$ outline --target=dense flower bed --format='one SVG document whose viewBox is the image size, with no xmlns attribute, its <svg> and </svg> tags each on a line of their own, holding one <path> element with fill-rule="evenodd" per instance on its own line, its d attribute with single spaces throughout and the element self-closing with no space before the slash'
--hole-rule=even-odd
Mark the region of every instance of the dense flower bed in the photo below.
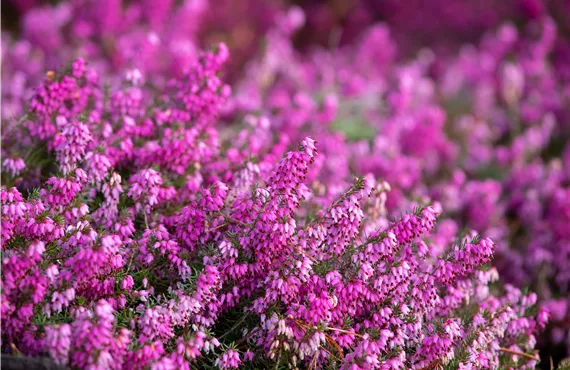
<svg viewBox="0 0 570 370">
<path fill-rule="evenodd" d="M 326 49 L 310 48 L 300 54 L 291 39 L 306 19 L 301 9 L 255 14 L 252 22 L 263 30 L 262 45 L 230 88 L 222 76 L 232 53 L 223 42 L 206 52 L 199 51 L 200 19 L 214 18 L 205 2 L 193 1 L 157 9 L 136 2 L 123 11 L 112 0 L 102 16 L 78 0 L 26 12 L 23 39 L 12 41 L 3 35 L 2 144 L 2 351 L 33 356 L 47 355 L 71 368 L 270 368 L 425 369 L 534 368 L 538 362 L 537 337 L 549 348 L 570 347 L 570 67 L 570 50 L 553 19 L 542 16 L 523 29 L 507 23 L 451 56 L 422 49 L 413 60 L 398 59 L 399 48 L 385 24 L 373 24 L 353 43 Z M 113 20 L 117 14 L 131 15 L 124 24 Z M 51 69 L 83 54 L 65 69 Z"/>
<path fill-rule="evenodd" d="M 319 180 L 332 194 L 344 190 L 341 180 L 354 173 L 363 175 L 369 173 L 388 182 L 392 188 L 387 200 L 388 215 L 393 217 L 418 203 L 436 201 L 442 203 L 444 224 L 451 234 L 470 227 L 494 239 L 498 246 L 495 264 L 506 281 L 521 287 L 532 286 L 545 306 L 552 311 L 552 327 L 545 341 L 570 353 L 570 238 L 569 196 L 570 174 L 570 86 L 569 51 L 567 41 L 558 35 L 556 23 L 551 18 L 543 18 L 520 31 L 509 23 L 484 36 L 478 46 L 466 45 L 453 57 L 441 57 L 428 50 L 420 52 L 417 58 L 402 64 L 396 60 L 397 47 L 385 25 L 373 25 L 357 43 L 334 50 L 317 50 L 302 54 L 296 53 L 283 32 L 270 33 L 267 50 L 235 91 L 233 109 L 263 111 L 275 129 L 298 141 L 307 134 L 319 138 L 324 159 Z"/>
</svg>

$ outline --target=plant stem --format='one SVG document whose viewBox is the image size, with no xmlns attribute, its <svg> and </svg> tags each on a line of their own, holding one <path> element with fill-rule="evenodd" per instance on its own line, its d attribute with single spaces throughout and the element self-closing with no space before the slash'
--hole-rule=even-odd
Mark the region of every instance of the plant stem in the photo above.
<svg viewBox="0 0 570 370">
<path fill-rule="evenodd" d="M 509 349 L 504 347 L 500 347 L 499 349 L 504 352 L 510 353 L 510 354 L 522 356 L 532 360 L 539 361 L 539 360 L 540 359 L 535 356 L 522 352 L 521 352 L 514 350 Z"/>
</svg>

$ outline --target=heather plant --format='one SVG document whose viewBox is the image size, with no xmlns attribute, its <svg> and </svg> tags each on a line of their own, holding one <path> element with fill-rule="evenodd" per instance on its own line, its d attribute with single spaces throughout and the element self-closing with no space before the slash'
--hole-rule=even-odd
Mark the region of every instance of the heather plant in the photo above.
<svg viewBox="0 0 570 370">
<path fill-rule="evenodd" d="M 234 89 L 232 112 L 246 112 L 250 109 L 261 110 L 277 130 L 298 141 L 307 134 L 319 138 L 323 160 L 319 181 L 342 193 L 341 179 L 351 172 L 361 175 L 369 173 L 388 182 L 392 189 L 386 203 L 389 216 L 395 216 L 418 203 L 441 202 L 446 226 L 455 232 L 471 228 L 490 236 L 497 244 L 496 266 L 505 280 L 520 287 L 531 286 L 536 290 L 540 301 L 553 311 L 551 343 L 566 348 L 570 354 L 568 270 L 568 190 L 570 161 L 569 92 L 568 45 L 551 18 L 540 18 L 521 31 L 509 23 L 485 35 L 478 45 L 466 45 L 453 57 L 441 57 L 426 49 L 408 63 L 400 63 L 396 57 L 398 49 L 386 25 L 379 24 L 368 29 L 357 42 L 333 50 L 318 49 L 303 53 L 295 52 L 288 34 L 276 29 L 269 35 L 265 54 L 253 61 L 244 80 Z"/>
<path fill-rule="evenodd" d="M 535 368 L 540 347 L 543 364 L 558 350 L 570 354 L 570 143 L 570 49 L 561 13 L 550 18 L 538 1 L 526 1 L 534 20 L 518 28 L 509 22 L 487 33 L 476 43 L 456 50 L 422 49 L 411 58 L 401 38 L 407 26 L 439 32 L 435 24 L 372 24 L 354 41 L 296 50 L 295 34 L 317 14 L 293 8 L 278 14 L 265 1 L 246 17 L 217 2 L 170 2 L 105 2 L 62 1 L 55 5 L 27 8 L 19 39 L 2 35 L 2 351 L 31 356 L 46 355 L 72 368 L 403 368 L 424 369 Z M 229 48 L 222 43 L 206 53 L 198 46 L 212 38 L 209 21 L 233 30 Z M 235 52 L 250 59 L 236 81 Z M 248 19 L 254 29 L 265 30 L 260 40 L 244 31 Z M 472 13 L 474 23 L 497 23 L 498 11 L 492 20 Z"/>
<path fill-rule="evenodd" d="M 435 227 L 441 204 L 421 204 L 392 219 L 386 207 L 389 185 L 371 175 L 355 178 L 341 191 L 320 181 L 324 167 L 318 143 L 308 136 L 300 140 L 297 148 L 289 152 L 287 142 L 263 139 L 271 136 L 269 119 L 251 115 L 244 119 L 234 140 L 216 122 L 230 90 L 217 76 L 229 54 L 224 44 L 199 56 L 187 73 L 158 92 L 129 78 L 116 88 L 104 89 L 96 72 L 79 59 L 64 73 L 49 72 L 28 105 L 28 114 L 5 127 L 2 151 L 8 161 L 2 174 L 2 350 L 32 356 L 46 355 L 71 368 L 113 369 L 268 368 L 413 368 L 418 369 L 533 368 L 540 359 L 534 349 L 538 332 L 547 325 L 548 311 L 536 308 L 537 295 L 497 283 L 498 273 L 491 265 L 496 243 L 473 232 L 458 234 Z"/>
</svg>

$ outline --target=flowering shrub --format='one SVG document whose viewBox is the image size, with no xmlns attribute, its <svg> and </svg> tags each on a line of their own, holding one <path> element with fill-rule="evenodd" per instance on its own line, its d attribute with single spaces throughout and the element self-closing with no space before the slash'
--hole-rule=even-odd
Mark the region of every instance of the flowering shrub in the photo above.
<svg viewBox="0 0 570 370">
<path fill-rule="evenodd" d="M 263 55 L 252 63 L 245 78 L 236 89 L 231 108 L 245 113 L 253 109 L 266 115 L 274 130 L 287 134 L 294 141 L 308 135 L 318 138 L 321 148 L 322 168 L 319 180 L 331 194 L 339 195 L 347 184 L 342 182 L 352 173 L 363 175 L 369 173 L 388 182 L 392 189 L 386 203 L 389 217 L 394 217 L 418 203 L 438 201 L 442 204 L 444 224 L 450 234 L 469 227 L 489 236 L 498 244 L 495 264 L 504 280 L 520 287 L 533 286 L 541 302 L 552 311 L 552 334 L 545 338 L 570 353 L 569 249 L 568 228 L 570 169 L 570 77 L 568 44 L 551 18 L 541 18 L 522 32 L 509 23 L 484 36 L 480 43 L 463 47 L 456 56 L 444 57 L 425 49 L 414 59 L 402 64 L 396 57 L 398 49 L 386 25 L 376 25 L 367 30 L 358 42 L 335 49 L 296 53 L 287 34 L 276 30 L 268 35 L 268 44 Z"/>
<path fill-rule="evenodd" d="M 203 1 L 130 3 L 125 9 L 116 0 L 99 9 L 90 2 L 64 1 L 53 7 L 30 8 L 23 19 L 23 39 L 3 38 L 1 237 L 2 263 L 2 351 L 31 356 L 47 355 L 69 368 L 212 368 L 489 369 L 534 368 L 539 361 L 537 343 L 570 349 L 570 232 L 570 68 L 570 50 L 555 21 L 542 14 L 521 31 L 508 23 L 451 55 L 423 49 L 411 60 L 401 60 L 402 47 L 385 24 L 371 25 L 355 42 L 324 49 L 295 50 L 292 40 L 307 16 L 297 7 L 276 15 L 263 6 L 251 15 L 254 28 L 264 29 L 260 51 L 250 58 L 240 78 L 229 85 L 222 76 L 243 33 L 236 32 L 231 54 L 223 42 L 208 52 L 199 52 L 201 34 L 208 34 L 207 20 L 239 15 L 216 12 Z M 82 54 L 65 69 L 54 68 Z M 543 363 L 553 353 L 541 351 Z"/>
<path fill-rule="evenodd" d="M 214 124 L 230 88 L 215 76 L 229 55 L 222 44 L 214 52 L 203 53 L 185 76 L 169 84 L 171 92 L 156 94 L 131 79 L 115 90 L 102 90 L 97 74 L 80 59 L 64 74 L 49 73 L 31 101 L 28 115 L 5 135 L 4 150 L 12 154 L 2 189 L 2 347 L 33 356 L 47 353 L 56 361 L 74 368 L 182 368 L 215 366 L 222 368 L 283 366 L 359 368 L 427 368 L 440 365 L 458 369 L 511 367 L 532 368 L 539 360 L 533 350 L 537 331 L 545 326 L 548 314 L 543 310 L 535 311 L 536 295 L 510 286 L 496 286 L 497 271 L 489 266 L 496 244 L 471 232 L 457 237 L 435 227 L 440 205 L 420 205 L 399 218 L 388 220 L 385 204 L 388 185 L 368 176 L 355 179 L 353 185 L 332 200 L 327 191 L 319 188 L 318 145 L 309 137 L 302 139 L 297 150 L 285 153 L 286 145 L 261 139 L 271 134 L 263 119 L 250 118 L 233 139 L 224 139 Z M 23 165 L 17 154 L 30 150 Z"/>
</svg>

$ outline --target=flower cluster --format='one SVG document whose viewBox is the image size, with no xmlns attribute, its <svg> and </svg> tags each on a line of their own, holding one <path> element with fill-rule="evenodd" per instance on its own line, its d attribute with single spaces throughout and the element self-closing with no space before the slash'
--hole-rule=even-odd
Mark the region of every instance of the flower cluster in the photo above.
<svg viewBox="0 0 570 370">
<path fill-rule="evenodd" d="M 488 33 L 477 44 L 462 46 L 454 56 L 425 49 L 404 63 L 396 57 L 397 45 L 386 24 L 372 25 L 355 42 L 335 49 L 318 49 L 302 53 L 295 51 L 290 35 L 277 29 L 267 37 L 268 43 L 265 53 L 251 63 L 246 75 L 234 90 L 231 110 L 246 113 L 252 109 L 263 112 L 275 131 L 284 132 L 294 141 L 309 135 L 319 138 L 321 158 L 318 189 L 327 189 L 331 200 L 342 193 L 348 173 L 373 176 L 387 181 L 392 188 L 383 213 L 393 218 L 419 203 L 439 201 L 443 209 L 441 216 L 449 233 L 471 228 L 491 237 L 497 244 L 495 265 L 506 281 L 520 287 L 534 287 L 539 301 L 553 312 L 552 335 L 543 340 L 570 352 L 570 314 L 568 260 L 570 249 L 568 234 L 568 203 L 570 156 L 570 109 L 570 53 L 564 28 L 550 17 L 540 16 L 521 30 L 507 23 Z"/>
<path fill-rule="evenodd" d="M 319 7 L 279 11 L 266 1 L 199 0 L 122 2 L 62 1 L 52 6 L 27 6 L 35 1 L 14 1 L 23 11 L 21 38 L 2 37 L 2 158 L 1 165 L 2 351 L 33 356 L 47 355 L 70 368 L 114 369 L 267 368 L 416 369 L 531 369 L 552 353 L 556 363 L 570 348 L 570 49 L 562 15 L 548 14 L 553 2 L 511 0 L 525 8 L 525 26 L 498 22 L 511 11 L 487 0 L 497 10 L 490 19 L 481 11 L 456 20 L 467 9 L 455 2 L 445 17 L 475 33 L 485 23 L 497 26 L 471 44 L 457 47 L 444 38 L 442 28 L 420 19 L 405 25 L 401 19 L 414 6 L 388 1 L 377 7 L 365 0 L 355 2 L 354 19 L 365 9 L 391 9 L 390 24 L 376 24 L 364 17 L 357 28 L 367 27 L 356 37 L 349 21 L 342 40 L 328 46 L 297 49 L 295 36 L 304 25 L 326 20 Z M 440 40 L 439 46 L 418 51 L 401 36 L 412 29 L 421 29 Z M 227 45 L 211 34 L 220 27 L 231 32 Z M 255 5 L 256 11 L 242 17 L 239 4 Z M 436 1 L 433 9 L 448 8 L 448 2 Z M 201 52 L 200 43 L 215 46 Z"/>
<path fill-rule="evenodd" d="M 439 364 L 459 369 L 510 367 L 531 368 L 539 361 L 534 349 L 537 332 L 544 327 L 549 313 L 533 311 L 537 296 L 509 286 L 496 285 L 497 271 L 490 264 L 496 244 L 473 233 L 458 237 L 436 227 L 436 218 L 442 211 L 440 203 L 419 205 L 402 216 L 390 220 L 386 206 L 388 185 L 367 174 L 339 193 L 340 188 L 323 183 L 328 171 L 318 144 L 310 137 L 301 139 L 297 150 L 287 152 L 287 142 L 260 141 L 271 122 L 251 116 L 232 141 L 215 124 L 229 94 L 216 75 L 228 50 L 222 45 L 198 58 L 193 69 L 157 94 L 142 88 L 141 110 L 124 110 L 122 105 L 105 103 L 109 96 L 128 96 L 129 84 L 116 91 L 99 88 L 97 74 L 78 59 L 68 74 L 48 76 L 31 101 L 30 114 L 11 136 L 28 139 L 9 142 L 6 149 L 15 159 L 31 145 L 41 149 L 41 160 L 28 160 L 17 177 L 8 164 L 2 191 L 2 350 L 17 350 L 29 356 L 48 354 L 57 362 L 75 368 L 112 369 L 189 369 L 191 364 L 229 369 L 249 364 L 255 367 L 277 366 L 359 368 L 423 368 Z M 62 91 L 62 84 L 73 88 Z"/>
</svg>

